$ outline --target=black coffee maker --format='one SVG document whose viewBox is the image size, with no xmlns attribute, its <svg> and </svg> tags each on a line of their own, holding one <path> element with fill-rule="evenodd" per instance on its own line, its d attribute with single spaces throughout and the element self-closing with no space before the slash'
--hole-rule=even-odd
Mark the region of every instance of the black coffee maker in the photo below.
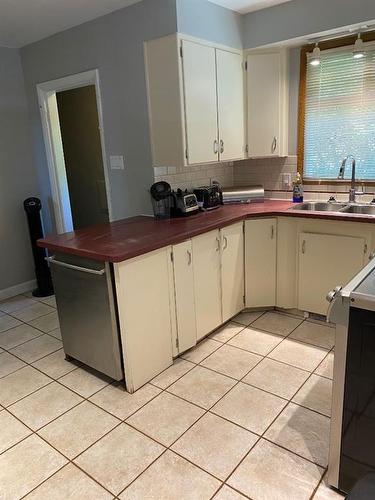
<svg viewBox="0 0 375 500">
<path fill-rule="evenodd" d="M 155 218 L 163 219 L 170 218 L 175 208 L 175 197 L 170 185 L 170 184 L 164 181 L 160 181 L 155 183 L 151 186 L 150 191 L 152 202 L 154 214 Z"/>
</svg>

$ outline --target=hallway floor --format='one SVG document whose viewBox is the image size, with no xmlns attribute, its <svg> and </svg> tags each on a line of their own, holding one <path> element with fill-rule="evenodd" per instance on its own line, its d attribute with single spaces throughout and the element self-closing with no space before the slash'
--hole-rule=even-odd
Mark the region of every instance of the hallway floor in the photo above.
<svg viewBox="0 0 375 500">
<path fill-rule="evenodd" d="M 275 312 L 244 312 L 175 361 L 174 365 L 131 396 L 117 383 L 64 359 L 54 298 L 38 300 L 22 295 L 0 303 L 0 499 L 7 499 L 107 499 L 114 498 L 140 500 L 156 499 L 237 500 L 248 498 L 255 500 L 338 500 L 344 498 L 327 487 L 324 477 L 327 465 L 333 364 L 334 328 L 321 322 Z"/>
</svg>

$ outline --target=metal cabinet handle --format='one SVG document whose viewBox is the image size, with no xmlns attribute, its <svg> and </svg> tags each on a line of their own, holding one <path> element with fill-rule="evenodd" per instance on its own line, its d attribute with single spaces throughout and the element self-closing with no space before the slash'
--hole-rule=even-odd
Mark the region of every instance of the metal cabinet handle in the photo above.
<svg viewBox="0 0 375 500">
<path fill-rule="evenodd" d="M 224 236 L 223 239 L 224 243 L 223 246 L 223 250 L 225 250 L 228 246 L 228 242 L 227 237 Z"/>
<path fill-rule="evenodd" d="M 188 266 L 190 266 L 192 262 L 192 255 L 190 251 L 188 250 L 187 249 L 188 264 Z"/>
<path fill-rule="evenodd" d="M 220 238 L 217 237 L 216 240 L 217 244 L 216 251 L 219 252 L 220 250 Z"/>
<path fill-rule="evenodd" d="M 277 139 L 276 135 L 273 139 L 271 149 L 273 154 L 275 152 L 277 145 Z"/>
<path fill-rule="evenodd" d="M 55 261 L 55 256 L 50 256 L 52 257 L 46 257 L 45 259 L 51 264 L 77 271 L 83 272 L 96 275 L 104 275 L 106 271 L 105 272 L 105 268 L 104 268 L 100 270 L 96 270 L 74 265 L 56 260 Z"/>
<path fill-rule="evenodd" d="M 214 154 L 217 154 L 218 152 L 218 141 L 216 138 L 213 143 L 213 148 Z"/>
<path fill-rule="evenodd" d="M 275 238 L 274 237 L 275 230 L 274 229 L 274 225 L 272 225 L 271 228 L 271 239 Z"/>
<path fill-rule="evenodd" d="M 307 241 L 303 240 L 302 245 L 302 254 L 305 254 L 306 250 L 306 242 Z"/>
<path fill-rule="evenodd" d="M 220 153 L 224 153 L 224 142 L 221 138 L 220 143 Z"/>
<path fill-rule="evenodd" d="M 375 256 L 375 251 L 374 251 L 372 252 L 371 252 L 369 256 L 369 260 L 372 260 Z"/>
</svg>

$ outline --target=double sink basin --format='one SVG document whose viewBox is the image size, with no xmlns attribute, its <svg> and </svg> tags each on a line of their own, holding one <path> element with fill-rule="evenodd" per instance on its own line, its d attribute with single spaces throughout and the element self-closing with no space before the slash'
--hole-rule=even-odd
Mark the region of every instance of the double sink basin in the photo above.
<svg viewBox="0 0 375 500">
<path fill-rule="evenodd" d="M 289 210 L 308 211 L 331 212 L 348 213 L 362 215 L 371 215 L 375 216 L 375 204 L 359 204 L 332 202 L 316 202 L 312 201 L 310 202 L 305 202 L 297 204 L 290 208 Z"/>
</svg>

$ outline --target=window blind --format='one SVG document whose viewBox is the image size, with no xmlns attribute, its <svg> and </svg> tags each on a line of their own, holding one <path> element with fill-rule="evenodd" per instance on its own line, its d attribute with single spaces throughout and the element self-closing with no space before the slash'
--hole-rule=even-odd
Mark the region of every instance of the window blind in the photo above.
<svg viewBox="0 0 375 500">
<path fill-rule="evenodd" d="M 321 62 L 319 66 L 313 66 L 307 63 L 306 86 L 304 156 L 304 178 L 329 179 L 337 178 L 342 159 L 351 154 L 356 158 L 356 179 L 375 180 L 375 46 L 366 50 L 365 57 L 358 59 L 353 58 L 351 47 L 321 53 Z M 351 170 L 348 165 L 345 174 L 345 178 L 350 178 Z"/>
</svg>

